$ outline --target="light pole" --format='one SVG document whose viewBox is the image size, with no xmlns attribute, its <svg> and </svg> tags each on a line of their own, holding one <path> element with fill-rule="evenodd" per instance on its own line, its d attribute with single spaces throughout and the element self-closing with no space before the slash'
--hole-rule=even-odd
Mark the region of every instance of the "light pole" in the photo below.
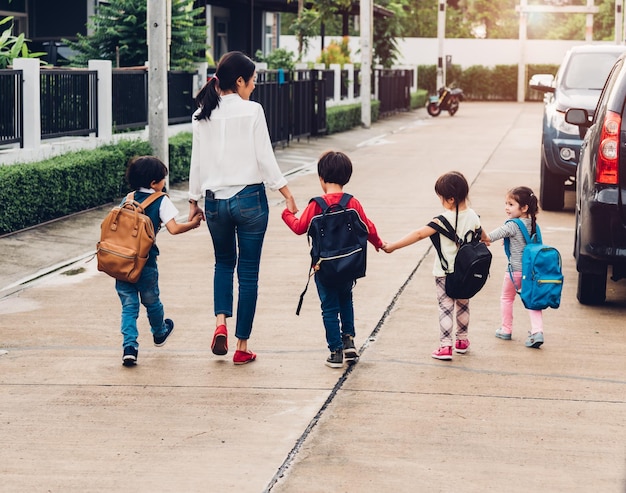
<svg viewBox="0 0 626 493">
<path fill-rule="evenodd" d="M 438 14 L 437 19 L 438 51 L 436 89 L 437 90 L 445 85 L 444 49 L 444 48 L 446 13 L 446 0 L 439 0 Z"/>
<path fill-rule="evenodd" d="M 360 73 L 361 81 L 361 119 L 362 123 L 365 128 L 370 128 L 371 124 L 371 80 L 372 48 L 372 27 L 373 5 L 371 0 L 360 0 L 360 38 L 361 60 L 361 69 Z"/>
</svg>

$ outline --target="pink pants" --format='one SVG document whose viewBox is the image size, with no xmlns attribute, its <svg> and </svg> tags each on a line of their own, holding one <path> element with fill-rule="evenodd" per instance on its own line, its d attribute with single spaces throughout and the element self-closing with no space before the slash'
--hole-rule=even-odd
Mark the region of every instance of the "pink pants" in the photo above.
<svg viewBox="0 0 626 493">
<path fill-rule="evenodd" d="M 501 294 L 501 316 L 502 320 L 501 325 L 502 331 L 506 333 L 511 333 L 513 328 L 513 305 L 517 294 L 509 272 L 505 271 Z M 531 325 L 531 333 L 534 334 L 539 332 L 543 332 L 542 310 L 527 310 L 529 314 Z M 512 273 L 516 285 L 520 287 L 522 273 L 519 271 Z"/>
</svg>

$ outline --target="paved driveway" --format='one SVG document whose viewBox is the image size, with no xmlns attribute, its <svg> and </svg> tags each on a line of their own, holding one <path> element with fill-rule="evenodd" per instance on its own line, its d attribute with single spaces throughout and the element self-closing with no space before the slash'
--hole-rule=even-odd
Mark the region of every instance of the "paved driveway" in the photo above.
<svg viewBox="0 0 626 493">
<path fill-rule="evenodd" d="M 523 347 L 529 318 L 518 304 L 512 342 L 494 338 L 499 322 L 499 287 L 505 271 L 505 256 L 499 244 L 492 247 L 494 258 L 491 280 L 471 302 L 470 351 L 446 363 L 429 357 L 438 342 L 438 324 L 431 267 L 436 256 L 427 240 L 389 255 L 370 250 L 367 277 L 359 281 L 354 290 L 360 363 L 342 372 L 324 366 L 327 354 L 316 293 L 310 289 L 299 317 L 294 316 L 298 297 L 306 282 L 308 251 L 305 238 L 293 235 L 280 220 L 280 196 L 274 192 L 261 272 L 259 306 L 250 345 L 259 355 L 255 363 L 236 368 L 229 357 L 214 357 L 209 348 L 213 325 L 210 239 L 205 227 L 177 237 L 159 233 L 161 289 L 167 315 L 176 320 L 176 331 L 163 349 L 153 347 L 144 316 L 141 320 L 139 365 L 131 369 L 121 367 L 119 304 L 111 280 L 83 260 L 35 282 L 20 284 L 0 300 L 0 491 L 106 492 L 130 489 L 142 492 L 441 492 L 453 490 L 463 492 L 621 492 L 625 491 L 626 339 L 626 291 L 612 282 L 606 307 L 584 307 L 575 301 L 576 275 L 572 257 L 573 211 L 539 214 L 545 241 L 561 249 L 566 278 L 561 309 L 544 312 L 545 344 L 537 351 Z M 505 190 L 518 185 L 538 186 L 541 104 L 463 103 L 456 117 L 425 118 L 422 111 L 401 116 L 396 127 L 382 133 L 376 125 L 353 144 L 353 134 L 315 142 L 315 146 L 341 148 L 343 140 L 356 166 L 348 191 L 359 198 L 384 239 L 394 239 L 428 222 L 440 209 L 432 184 L 444 170 L 461 170 L 471 183 L 471 201 L 488 230 L 502 224 Z M 321 191 L 314 170 L 305 168 L 289 177 L 300 208 Z M 48 249 L 55 250 L 55 237 L 49 234 Z"/>
</svg>

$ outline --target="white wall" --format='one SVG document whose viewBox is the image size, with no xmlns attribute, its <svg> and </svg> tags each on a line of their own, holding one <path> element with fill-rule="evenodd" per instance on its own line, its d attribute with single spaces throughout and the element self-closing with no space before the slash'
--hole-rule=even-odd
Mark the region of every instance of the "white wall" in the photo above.
<svg viewBox="0 0 626 493">
<path fill-rule="evenodd" d="M 452 56 L 452 64 L 460 65 L 464 68 L 474 65 L 492 66 L 517 64 L 520 56 L 519 40 L 465 39 L 445 39 L 444 44 L 444 54 Z M 401 55 L 398 61 L 399 65 L 432 65 L 437 63 L 438 53 L 438 38 L 406 38 L 397 41 Z M 526 64 L 560 64 L 565 52 L 572 46 L 584 44 L 584 41 L 540 40 L 527 40 L 526 45 Z M 321 50 L 320 38 L 313 38 L 310 43 L 310 48 L 303 61 L 315 61 Z M 280 35 L 279 46 L 288 49 L 297 55 L 297 41 L 295 36 Z M 349 41 L 352 63 L 358 63 L 360 56 L 359 52 L 360 42 L 358 37 L 351 37 Z M 325 37 L 325 46 L 329 44 L 331 39 L 340 41 L 341 37 Z M 593 44 L 615 44 L 604 42 L 596 42 Z"/>
</svg>

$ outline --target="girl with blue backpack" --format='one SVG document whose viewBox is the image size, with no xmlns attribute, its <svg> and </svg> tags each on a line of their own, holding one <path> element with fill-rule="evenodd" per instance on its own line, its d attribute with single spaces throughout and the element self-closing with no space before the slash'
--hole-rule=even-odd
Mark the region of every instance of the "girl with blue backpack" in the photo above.
<svg viewBox="0 0 626 493">
<path fill-rule="evenodd" d="M 505 224 L 489 233 L 487 238 L 490 243 L 503 238 L 508 245 L 509 265 L 504 275 L 501 294 L 501 327 L 496 330 L 495 337 L 504 340 L 511 340 L 513 325 L 513 304 L 522 284 L 522 256 L 527 242 L 518 220 L 522 222 L 530 238 L 538 232 L 536 217 L 539 210 L 538 199 L 530 188 L 523 186 L 514 188 L 507 193 L 505 201 L 505 213 L 507 217 Z M 539 348 L 544 342 L 542 310 L 528 309 L 531 326 L 525 345 L 530 348 Z"/>
</svg>

